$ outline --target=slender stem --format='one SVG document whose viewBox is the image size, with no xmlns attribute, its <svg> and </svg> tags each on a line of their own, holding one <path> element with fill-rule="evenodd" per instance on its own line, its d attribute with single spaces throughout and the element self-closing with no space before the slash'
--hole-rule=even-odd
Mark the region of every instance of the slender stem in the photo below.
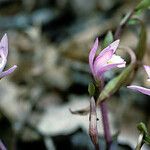
<svg viewBox="0 0 150 150">
<path fill-rule="evenodd" d="M 134 12 L 134 8 L 132 11 L 126 14 L 126 15 L 121 21 L 115 32 L 114 37 L 115 41 L 117 39 L 119 39 L 123 29 L 126 25 L 129 19 L 130 19 Z"/>
<path fill-rule="evenodd" d="M 112 139 L 110 131 L 109 123 L 108 118 L 108 110 L 106 101 L 104 101 L 100 103 L 100 107 L 102 116 L 102 121 L 103 125 L 104 135 L 106 141 L 107 147 L 108 150 L 111 144 L 112 140 Z"/>
<path fill-rule="evenodd" d="M 106 141 L 106 146 L 108 150 L 109 150 L 110 147 L 112 142 L 112 137 L 111 136 L 109 124 L 108 117 L 108 110 L 106 101 L 102 101 L 99 105 L 101 112 L 102 117 L 102 121 L 104 133 L 104 137 Z M 99 88 L 99 92 L 100 91 L 103 89 L 104 85 L 104 80 L 102 76 L 101 79 L 101 84 Z"/>
</svg>

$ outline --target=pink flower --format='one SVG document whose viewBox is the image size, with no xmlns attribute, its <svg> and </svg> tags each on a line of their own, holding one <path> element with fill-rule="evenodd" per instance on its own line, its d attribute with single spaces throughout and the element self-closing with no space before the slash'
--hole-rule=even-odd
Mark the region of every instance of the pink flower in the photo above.
<svg viewBox="0 0 150 150">
<path fill-rule="evenodd" d="M 7 62 L 8 50 L 8 39 L 6 33 L 2 38 L 0 42 L 0 79 L 12 73 L 17 67 L 16 65 L 15 65 L 7 70 L 5 71 L 3 71 Z"/>
<path fill-rule="evenodd" d="M 139 86 L 133 85 L 129 86 L 127 86 L 127 88 L 140 92 L 146 95 L 149 95 L 150 97 L 150 89 Z M 146 66 L 145 64 L 144 68 L 148 75 L 148 77 L 147 81 L 150 81 L 150 66 Z"/>
<path fill-rule="evenodd" d="M 97 38 L 89 54 L 89 63 L 91 71 L 95 79 L 97 79 L 101 80 L 101 75 L 102 77 L 103 73 L 109 70 L 117 67 L 120 68 L 125 67 L 126 62 L 119 56 L 115 54 L 115 52 L 119 44 L 119 40 L 117 40 L 112 43 L 107 47 L 101 51 L 97 57 L 95 59 L 96 52 L 98 48 L 98 38 Z"/>
</svg>

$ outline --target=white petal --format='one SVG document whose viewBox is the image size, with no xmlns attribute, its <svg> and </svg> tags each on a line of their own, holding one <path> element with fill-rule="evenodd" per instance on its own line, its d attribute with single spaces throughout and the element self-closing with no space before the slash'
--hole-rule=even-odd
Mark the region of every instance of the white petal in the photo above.
<svg viewBox="0 0 150 150">
<path fill-rule="evenodd" d="M 118 55 L 114 54 L 112 57 L 107 63 L 110 64 L 123 63 L 123 64 L 116 66 L 119 68 L 125 67 L 126 62 L 123 60 L 125 59 L 123 59 Z"/>
</svg>

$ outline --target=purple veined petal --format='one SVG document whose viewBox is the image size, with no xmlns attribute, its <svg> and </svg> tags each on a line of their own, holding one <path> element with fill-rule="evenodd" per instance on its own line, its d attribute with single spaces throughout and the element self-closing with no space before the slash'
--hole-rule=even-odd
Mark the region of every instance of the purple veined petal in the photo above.
<svg viewBox="0 0 150 150">
<path fill-rule="evenodd" d="M 118 40 L 115 41 L 108 46 L 104 49 L 102 50 L 98 56 L 99 58 L 99 56 L 103 56 L 107 51 L 112 50 L 113 50 L 113 52 L 114 54 L 120 42 L 119 38 Z"/>
<path fill-rule="evenodd" d="M 95 59 L 94 64 L 94 70 L 96 73 L 99 69 L 100 71 L 100 68 L 106 65 L 107 65 L 107 63 L 111 58 L 113 55 L 113 50 L 108 50 L 110 51 L 105 52 L 103 56 L 99 56 Z"/>
<path fill-rule="evenodd" d="M 2 78 L 12 73 L 17 67 L 15 64 L 14 66 L 5 71 L 0 74 L 0 78 Z"/>
<path fill-rule="evenodd" d="M 94 69 L 93 65 L 94 59 L 98 46 L 98 39 L 97 37 L 92 48 L 89 54 L 89 62 L 90 68 L 93 74 L 94 74 Z"/>
<path fill-rule="evenodd" d="M 7 34 L 4 34 L 4 35 L 1 40 L 0 43 L 0 52 L 1 50 L 4 54 L 6 58 L 8 54 L 8 39 Z"/>
<path fill-rule="evenodd" d="M 102 76 L 103 74 L 104 73 L 109 70 L 112 69 L 116 68 L 120 65 L 122 65 L 126 63 L 124 62 L 121 63 L 109 64 L 105 66 L 104 66 L 101 68 L 99 70 L 96 75 L 98 76 Z"/>
<path fill-rule="evenodd" d="M 144 65 L 144 68 L 148 75 L 149 80 L 148 78 L 149 81 L 150 79 L 150 66 Z"/>
<path fill-rule="evenodd" d="M 140 92 L 146 95 L 149 95 L 150 97 L 150 89 L 139 86 L 133 85 L 129 86 L 127 86 L 127 88 L 132 89 L 132 90 Z"/>
</svg>

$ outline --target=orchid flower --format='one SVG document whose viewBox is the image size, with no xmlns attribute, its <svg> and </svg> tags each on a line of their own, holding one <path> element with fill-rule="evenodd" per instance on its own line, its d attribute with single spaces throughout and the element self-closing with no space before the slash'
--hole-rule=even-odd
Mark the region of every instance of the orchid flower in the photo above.
<svg viewBox="0 0 150 150">
<path fill-rule="evenodd" d="M 127 86 L 127 88 L 140 92 L 146 95 L 149 95 L 150 97 L 150 89 L 139 86 L 133 85 L 129 86 Z M 148 75 L 148 77 L 147 81 L 149 81 L 150 83 L 150 66 L 148 66 L 144 65 L 144 68 Z"/>
<path fill-rule="evenodd" d="M 12 67 L 5 71 L 3 71 L 5 67 L 7 62 L 8 50 L 8 39 L 6 33 L 2 38 L 0 42 L 0 79 L 12 73 L 17 67 L 15 64 L 13 67 Z"/>
<path fill-rule="evenodd" d="M 100 52 L 98 56 L 95 59 L 96 52 L 98 48 L 98 38 L 96 38 L 96 40 L 89 54 L 89 63 L 91 71 L 95 79 L 101 80 L 102 75 L 107 71 L 114 68 L 118 67 L 119 68 L 125 67 L 126 62 L 119 56 L 115 54 L 117 48 L 119 44 L 119 40 L 117 40 L 112 43 Z"/>
</svg>

